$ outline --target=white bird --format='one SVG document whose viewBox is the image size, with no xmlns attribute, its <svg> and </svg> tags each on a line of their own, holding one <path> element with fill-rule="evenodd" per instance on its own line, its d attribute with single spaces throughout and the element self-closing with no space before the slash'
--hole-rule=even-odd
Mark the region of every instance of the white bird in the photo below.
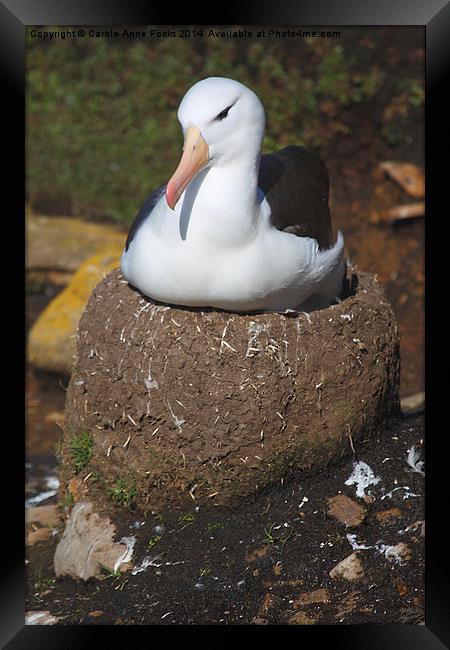
<svg viewBox="0 0 450 650">
<path fill-rule="evenodd" d="M 344 239 L 340 231 L 333 246 L 331 234 L 331 220 L 328 204 L 328 175 L 324 164 L 316 154 L 301 147 L 288 147 L 277 153 L 260 155 L 265 126 L 264 109 L 257 95 L 243 84 L 227 78 L 211 77 L 200 81 L 190 88 L 180 103 L 178 114 L 184 136 L 184 149 L 179 165 L 169 182 L 152 193 L 146 200 L 131 227 L 121 261 L 121 271 L 130 284 L 152 299 L 176 305 L 210 307 L 239 312 L 303 310 L 327 306 L 341 295 L 345 270 L 343 258 Z"/>
</svg>

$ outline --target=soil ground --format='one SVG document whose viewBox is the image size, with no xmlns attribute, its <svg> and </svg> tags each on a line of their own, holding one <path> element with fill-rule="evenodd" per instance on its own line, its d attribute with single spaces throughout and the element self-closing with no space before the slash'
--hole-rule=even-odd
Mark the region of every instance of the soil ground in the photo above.
<svg viewBox="0 0 450 650">
<path fill-rule="evenodd" d="M 133 557 L 134 569 L 149 565 L 134 575 L 130 572 L 80 583 L 67 577 L 54 579 L 53 558 L 57 537 L 28 549 L 27 610 L 48 611 L 62 624 L 282 624 L 287 622 L 304 624 L 393 623 L 419 624 L 424 620 L 424 527 L 424 476 L 406 463 L 407 453 L 413 444 L 423 459 L 424 419 L 419 415 L 394 422 L 375 439 L 361 443 L 356 450 L 358 461 L 366 463 L 380 480 L 365 490 L 366 501 L 356 495 L 356 486 L 346 484 L 356 461 L 354 455 L 314 476 L 297 478 L 288 484 L 275 486 L 235 508 L 197 509 L 194 501 L 189 512 L 174 511 L 163 518 L 150 515 L 144 519 L 132 511 L 121 510 L 117 520 L 117 538 L 137 536 Z M 351 529 L 329 514 L 328 498 L 343 494 L 363 505 L 367 513 L 363 522 Z M 364 576 L 356 581 L 332 580 L 329 571 L 359 546 L 370 547 L 356 551 L 362 562 Z M 403 560 L 397 561 L 382 551 L 403 542 L 410 549 Z"/>
</svg>

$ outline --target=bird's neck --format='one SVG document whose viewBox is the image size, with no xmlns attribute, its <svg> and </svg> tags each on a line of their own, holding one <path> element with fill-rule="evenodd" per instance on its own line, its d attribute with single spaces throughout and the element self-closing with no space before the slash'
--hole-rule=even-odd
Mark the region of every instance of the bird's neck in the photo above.
<svg viewBox="0 0 450 650">
<path fill-rule="evenodd" d="M 204 205 L 213 219 L 221 220 L 225 219 L 231 225 L 235 227 L 235 232 L 240 230 L 244 232 L 255 227 L 259 212 L 259 207 L 257 199 L 257 192 L 260 157 L 259 151 L 255 156 L 242 160 L 216 165 L 210 168 L 202 183 L 198 193 L 198 203 Z"/>
</svg>

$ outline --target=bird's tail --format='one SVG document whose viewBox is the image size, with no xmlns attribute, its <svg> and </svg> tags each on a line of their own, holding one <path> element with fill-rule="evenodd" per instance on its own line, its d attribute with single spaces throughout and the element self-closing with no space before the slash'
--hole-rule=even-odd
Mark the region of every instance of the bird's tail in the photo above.
<svg viewBox="0 0 450 650">
<path fill-rule="evenodd" d="M 318 292 L 331 300 L 342 297 L 344 279 L 346 272 L 346 264 L 344 258 L 344 238 L 342 232 L 338 230 L 336 242 L 333 247 L 325 251 L 320 251 L 322 276 L 323 276 L 323 281 Z"/>
</svg>

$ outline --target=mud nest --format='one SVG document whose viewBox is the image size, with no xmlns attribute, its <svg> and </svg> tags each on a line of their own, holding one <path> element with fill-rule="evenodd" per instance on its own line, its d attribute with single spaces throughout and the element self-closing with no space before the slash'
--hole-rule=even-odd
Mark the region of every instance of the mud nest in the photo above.
<svg viewBox="0 0 450 650">
<path fill-rule="evenodd" d="M 352 276 L 353 292 L 339 304 L 312 313 L 239 315 L 211 309 L 185 309 L 156 304 L 129 286 L 117 269 L 95 287 L 80 322 L 77 337 L 77 362 L 73 370 L 67 395 L 61 478 L 62 491 L 78 480 L 78 492 L 96 502 L 99 510 L 118 504 L 131 505 L 139 510 L 161 512 L 178 504 L 228 504 L 296 474 L 318 468 L 350 452 L 360 437 L 367 438 L 399 411 L 399 343 L 395 317 L 379 283 L 369 274 L 354 271 Z M 90 442 L 81 457 L 83 440 Z"/>
</svg>

